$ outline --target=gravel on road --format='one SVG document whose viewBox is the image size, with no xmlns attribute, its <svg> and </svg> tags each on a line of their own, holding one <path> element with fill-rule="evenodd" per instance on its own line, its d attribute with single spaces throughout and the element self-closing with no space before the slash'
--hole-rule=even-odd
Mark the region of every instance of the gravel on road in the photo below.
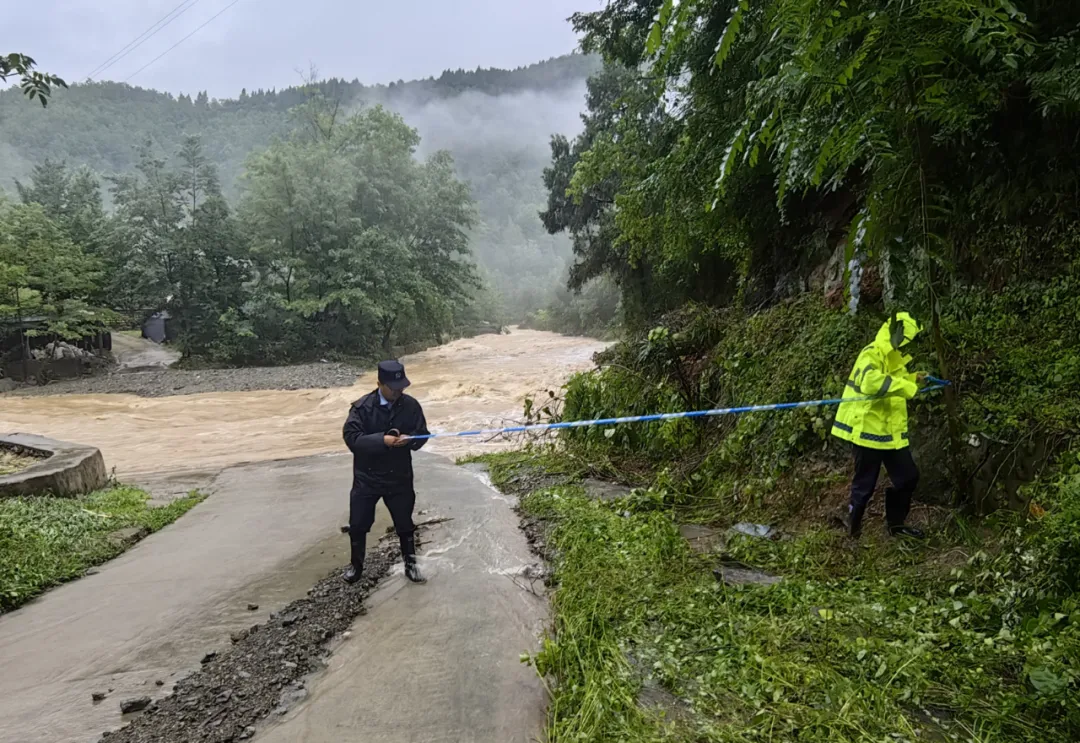
<svg viewBox="0 0 1080 743">
<path fill-rule="evenodd" d="M 271 617 L 269 621 L 233 635 L 231 650 L 205 655 L 200 669 L 178 682 L 170 695 L 150 703 L 144 711 L 131 715 L 131 722 L 118 730 L 102 733 L 101 743 L 190 743 L 194 741 L 224 743 L 249 739 L 265 724 L 307 697 L 306 678 L 324 667 L 334 638 L 348 638 L 348 629 L 357 616 L 365 613 L 364 602 L 399 557 L 396 540 L 387 540 L 368 553 L 363 580 L 354 585 L 345 584 L 339 571 L 319 582 L 307 595 Z"/>
<path fill-rule="evenodd" d="M 80 394 L 131 394 L 149 398 L 217 392 L 235 392 L 271 390 L 323 389 L 352 386 L 364 370 L 357 365 L 333 362 L 290 366 L 225 369 L 166 369 L 151 371 L 121 372 L 56 382 L 40 386 L 24 386 L 7 394 L 14 396 L 46 396 Z"/>
</svg>

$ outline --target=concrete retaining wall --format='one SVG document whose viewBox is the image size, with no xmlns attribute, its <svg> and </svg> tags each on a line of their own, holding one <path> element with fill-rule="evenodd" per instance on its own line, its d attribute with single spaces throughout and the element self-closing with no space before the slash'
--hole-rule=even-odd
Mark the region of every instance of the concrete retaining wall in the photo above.
<svg viewBox="0 0 1080 743">
<path fill-rule="evenodd" d="M 10 475 L 0 476 L 0 498 L 30 495 L 50 495 L 62 497 L 72 497 L 99 489 L 106 485 L 108 478 L 103 458 L 99 450 L 93 447 L 58 441 L 35 435 L 18 433 L 0 436 L 0 447 L 11 448 L 33 455 L 46 456 L 39 462 L 19 472 Z"/>
</svg>

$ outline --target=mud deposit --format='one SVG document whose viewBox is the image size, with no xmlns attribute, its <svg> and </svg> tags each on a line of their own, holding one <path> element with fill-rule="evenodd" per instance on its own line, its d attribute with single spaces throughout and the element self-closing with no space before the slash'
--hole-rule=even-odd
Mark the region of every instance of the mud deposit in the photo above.
<svg viewBox="0 0 1080 743">
<path fill-rule="evenodd" d="M 199 370 L 163 369 L 126 372 L 122 370 L 112 374 L 58 382 L 42 386 L 24 387 L 9 394 L 13 397 L 76 395 L 125 394 L 148 398 L 154 398 L 211 393 L 274 390 L 326 389 L 352 386 L 362 371 L 359 367 L 338 363 L 316 363 L 291 366 L 232 369 L 203 369 Z"/>
<path fill-rule="evenodd" d="M 189 743 L 194 740 L 215 743 L 248 740 L 262 727 L 306 697 L 306 676 L 322 669 L 336 639 L 346 632 L 356 617 L 365 613 L 364 601 L 400 556 L 396 542 L 392 540 L 368 552 L 364 579 L 352 587 L 341 580 L 339 570 L 316 585 L 305 599 L 295 601 L 265 623 L 235 634 L 230 651 L 205 656 L 201 669 L 178 682 L 169 696 L 150 703 L 144 712 L 131 715 L 132 722 L 119 730 L 102 733 L 101 741 L 109 743 Z M 106 697 L 99 703 L 123 705 L 127 700 Z"/>
</svg>

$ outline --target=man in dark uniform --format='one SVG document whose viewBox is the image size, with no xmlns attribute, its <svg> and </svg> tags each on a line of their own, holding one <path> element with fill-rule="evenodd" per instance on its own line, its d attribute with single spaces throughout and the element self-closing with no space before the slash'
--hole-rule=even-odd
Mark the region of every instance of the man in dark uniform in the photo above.
<svg viewBox="0 0 1080 743">
<path fill-rule="evenodd" d="M 428 440 L 411 438 L 429 433 L 421 406 L 418 401 L 403 392 L 410 384 L 402 364 L 396 361 L 383 361 L 378 366 L 378 388 L 353 404 L 343 430 L 345 443 L 353 453 L 353 481 L 350 496 L 350 518 L 351 564 L 343 578 L 350 583 L 356 583 L 362 576 L 367 534 L 373 525 L 376 505 L 380 498 L 386 503 L 399 538 L 407 579 L 417 583 L 425 582 L 416 562 L 413 516 L 415 494 L 411 452 L 422 448 Z"/>
</svg>

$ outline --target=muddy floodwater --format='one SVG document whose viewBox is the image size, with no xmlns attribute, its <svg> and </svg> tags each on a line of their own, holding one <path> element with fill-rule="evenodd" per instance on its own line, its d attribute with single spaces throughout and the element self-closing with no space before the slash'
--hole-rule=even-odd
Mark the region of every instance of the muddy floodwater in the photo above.
<svg viewBox="0 0 1080 743">
<path fill-rule="evenodd" d="M 341 429 L 351 402 L 375 388 L 374 373 L 361 377 L 353 387 L 324 390 L 270 391 L 213 393 L 150 399 L 127 395 L 69 395 L 49 397 L 0 397 L 0 431 L 27 432 L 96 446 L 102 450 L 107 466 L 123 476 L 165 471 L 221 468 L 232 464 L 343 452 Z M 493 426 L 519 418 L 524 396 L 561 385 L 571 373 L 590 367 L 592 355 L 605 345 L 599 341 L 517 329 L 509 335 L 489 335 L 456 341 L 403 359 L 413 386 L 409 391 L 422 402 L 432 431 L 454 431 Z M 431 441 L 427 449 L 452 457 L 498 449 L 506 443 L 461 438 Z"/>
</svg>

